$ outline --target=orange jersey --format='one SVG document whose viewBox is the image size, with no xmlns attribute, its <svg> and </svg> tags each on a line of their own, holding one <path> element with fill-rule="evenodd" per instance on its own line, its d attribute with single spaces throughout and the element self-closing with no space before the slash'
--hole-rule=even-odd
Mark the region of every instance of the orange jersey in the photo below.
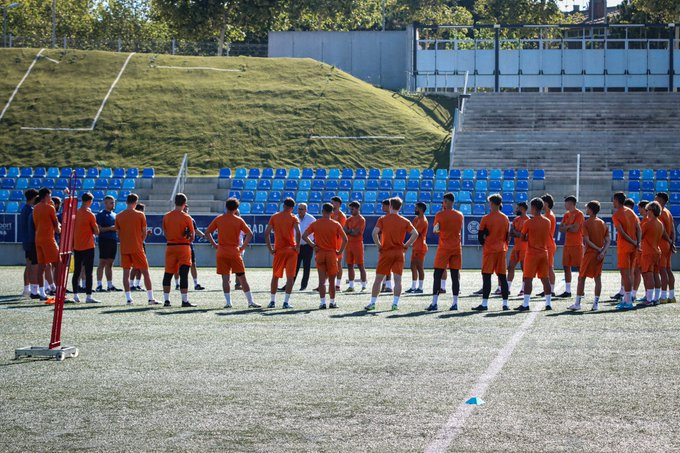
<svg viewBox="0 0 680 453">
<path fill-rule="evenodd" d="M 359 229 L 359 235 L 348 235 L 348 244 L 363 244 L 363 236 L 365 228 L 366 222 L 365 218 L 360 215 L 356 216 L 350 216 L 346 221 L 344 225 L 340 222 L 345 227 L 350 230 Z"/>
<path fill-rule="evenodd" d="M 381 230 L 381 246 L 383 251 L 394 250 L 398 249 L 403 251 L 404 247 L 404 241 L 406 234 L 410 233 L 414 228 L 409 220 L 398 214 L 391 213 L 379 218 L 376 226 Z"/>
<path fill-rule="evenodd" d="M 440 211 L 435 215 L 434 224 L 439 226 L 439 234 L 438 249 L 450 251 L 461 251 L 461 234 L 464 218 L 462 213 L 453 209 L 450 210 L 444 210 Z"/>
<path fill-rule="evenodd" d="M 529 219 L 523 224 L 522 233 L 527 235 L 527 258 L 533 256 L 541 256 L 548 252 L 548 248 L 550 241 L 551 224 L 550 219 L 544 216 L 536 216 Z"/>
<path fill-rule="evenodd" d="M 481 221 L 479 227 L 480 230 L 487 230 L 488 234 L 485 240 L 483 248 L 483 253 L 489 253 L 506 252 L 508 249 L 508 243 L 509 221 L 508 217 L 500 211 L 492 212 L 484 216 Z"/>
<path fill-rule="evenodd" d="M 186 237 L 186 231 L 188 230 L 193 236 L 194 230 L 192 218 L 185 212 L 178 210 L 174 210 L 165 214 L 163 218 L 162 225 L 166 238 L 168 244 L 191 244 L 192 239 Z"/>
<path fill-rule="evenodd" d="M 81 207 L 76 212 L 74 227 L 74 241 L 73 250 L 80 251 L 92 249 L 95 247 L 94 236 L 94 232 L 99 230 L 96 222 L 96 218 L 89 208 Z"/>
<path fill-rule="evenodd" d="M 314 242 L 321 251 L 331 251 L 335 253 L 339 248 L 338 244 L 341 243 L 344 232 L 340 223 L 329 218 L 323 218 L 323 217 L 312 222 L 305 232 L 310 234 L 314 233 Z"/>
<path fill-rule="evenodd" d="M 524 224 L 530 218 L 525 215 L 523 216 L 516 216 L 512 222 L 512 226 L 515 232 L 520 233 L 522 232 L 522 228 Z M 521 237 L 515 237 L 514 244 L 513 248 L 520 251 L 526 251 L 527 247 L 527 242 Z"/>
<path fill-rule="evenodd" d="M 577 231 L 573 232 L 566 232 L 564 246 L 583 246 L 583 227 L 585 219 L 582 211 L 576 209 L 573 213 L 569 211 L 565 213 L 562 219 L 562 224 L 571 225 L 578 225 Z"/>
<path fill-rule="evenodd" d="M 584 235 L 595 245 L 601 249 L 605 244 L 604 242 L 608 232 L 608 228 L 605 222 L 601 219 L 596 217 L 586 219 L 583 226 Z M 585 253 L 598 253 L 596 250 L 587 245 Z"/>
<path fill-rule="evenodd" d="M 413 245 L 413 252 L 426 251 L 427 249 L 427 245 L 426 240 L 428 228 L 428 219 L 424 216 L 417 216 L 412 220 L 412 224 L 414 228 L 415 228 L 419 235 L 417 239 Z"/>
<path fill-rule="evenodd" d="M 291 212 L 281 211 L 271 217 L 268 224 L 272 227 L 274 234 L 274 238 L 275 242 L 274 246 L 275 250 L 281 250 L 287 248 L 295 248 L 297 244 L 295 238 L 295 225 L 299 225 L 299 219 Z"/>
<path fill-rule="evenodd" d="M 657 218 L 645 218 L 648 220 L 643 223 L 641 223 L 642 237 L 641 245 L 642 255 L 661 255 L 661 251 L 659 247 L 660 243 L 663 239 L 664 227 L 661 221 Z"/>
<path fill-rule="evenodd" d="M 226 213 L 217 217 L 211 222 L 206 231 L 206 234 L 211 234 L 216 231 L 218 232 L 218 249 L 227 254 L 240 256 L 239 248 L 240 244 L 241 233 L 246 234 L 252 234 L 251 230 L 242 218 L 237 216 L 232 213 Z"/>
<path fill-rule="evenodd" d="M 116 215 L 115 222 L 115 226 L 119 236 L 121 254 L 131 254 L 143 252 L 144 248 L 143 243 L 147 226 L 145 214 L 140 211 L 126 209 Z"/>
<path fill-rule="evenodd" d="M 48 242 L 53 242 L 55 239 L 56 230 L 55 226 L 58 222 L 54 205 L 41 202 L 36 204 L 33 210 L 33 220 L 35 228 L 35 240 L 36 244 Z"/>
<path fill-rule="evenodd" d="M 344 227 L 346 225 L 347 219 L 346 215 L 340 210 L 336 213 L 337 212 L 332 212 L 330 217 L 333 221 L 334 220 L 341 224 L 340 225 Z"/>
<path fill-rule="evenodd" d="M 636 241 L 636 226 L 640 223 L 633 210 L 626 207 L 622 207 L 615 212 L 612 218 L 615 227 L 619 230 L 623 230 L 632 240 Z M 630 243 L 622 237 L 617 237 L 617 250 L 625 252 L 634 252 L 636 249 L 635 245 Z"/>
<path fill-rule="evenodd" d="M 658 219 L 660 220 L 663 225 L 666 232 L 669 238 L 674 238 L 673 234 L 674 230 L 674 220 L 672 215 L 668 209 L 663 208 L 660 215 Z M 670 244 L 662 239 L 662 242 L 666 242 L 666 246 L 670 251 Z"/>
<path fill-rule="evenodd" d="M 551 226 L 550 235 L 550 239 L 552 246 L 556 245 L 555 239 L 556 223 L 556 217 L 552 211 L 553 210 L 547 210 L 544 216 L 550 220 Z"/>
</svg>

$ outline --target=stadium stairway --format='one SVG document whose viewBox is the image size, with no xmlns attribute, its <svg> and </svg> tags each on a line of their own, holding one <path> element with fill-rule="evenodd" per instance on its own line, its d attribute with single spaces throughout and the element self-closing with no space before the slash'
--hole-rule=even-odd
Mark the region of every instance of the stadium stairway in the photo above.
<svg viewBox="0 0 680 453">
<path fill-rule="evenodd" d="M 611 198 L 611 172 L 615 169 L 649 168 L 653 169 L 674 168 L 680 158 L 680 93 L 474 93 L 467 103 L 462 133 L 457 135 L 454 166 L 478 168 L 493 166 L 512 168 L 544 168 L 546 172 L 546 190 L 556 196 L 558 202 L 562 196 L 575 192 L 576 154 L 581 153 L 581 201 L 597 199 L 607 203 Z M 604 202 L 603 213 L 609 213 L 612 205 Z M 558 203 L 556 211 L 561 212 L 562 204 Z"/>
</svg>

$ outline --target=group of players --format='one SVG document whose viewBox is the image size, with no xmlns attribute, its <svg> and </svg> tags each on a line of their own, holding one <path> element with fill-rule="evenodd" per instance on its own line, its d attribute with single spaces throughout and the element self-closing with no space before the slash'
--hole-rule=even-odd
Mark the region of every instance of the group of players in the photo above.
<svg viewBox="0 0 680 453">
<path fill-rule="evenodd" d="M 362 291 L 367 287 L 363 238 L 366 225 L 359 201 L 349 203 L 350 217 L 341 212 L 342 199 L 335 197 L 322 207 L 322 217 L 310 219 L 303 208 L 294 215 L 295 201 L 290 198 L 284 199 L 282 211 L 271 217 L 264 234 L 267 247 L 273 258 L 269 308 L 276 308 L 277 291 L 284 291 L 283 309 L 290 308 L 294 281 L 302 259 L 301 246 L 313 248 L 319 279 L 319 309 L 337 308 L 336 291 L 341 289 L 343 255 L 348 267 L 348 292 L 354 291 L 355 275 L 354 268 L 358 266 Z M 502 211 L 502 196 L 494 194 L 488 197 L 489 212 L 479 223 L 478 238 L 482 247 L 482 302 L 472 310 L 487 311 L 492 287 L 492 276 L 496 273 L 503 310 L 509 310 L 508 300 L 517 264 L 522 268 L 522 303 L 516 310 L 529 311 L 533 278 L 541 279 L 546 310 L 551 310 L 556 278 L 554 269 L 556 218 L 553 212 L 554 198 L 548 194 L 517 205 L 512 223 Z M 641 219 L 633 212 L 634 203 L 620 192 L 613 195 L 613 222 L 618 236 L 617 247 L 618 268 L 621 274 L 620 309 L 632 309 L 640 282 L 644 282 L 645 296 L 637 302 L 642 306 L 675 302 L 671 257 L 675 250 L 675 234 L 672 216 L 665 206 L 668 201 L 667 193 L 657 193 L 655 201 L 639 203 Z M 214 218 L 203 235 L 187 212 L 187 197 L 180 193 L 175 196 L 175 209 L 163 215 L 162 228 L 167 241 L 163 282 L 164 306 L 170 306 L 170 290 L 173 276 L 178 277 L 182 307 L 195 307 L 188 299 L 188 275 L 195 263 L 192 243 L 196 234 L 204 236 L 216 250 L 217 274 L 221 275 L 226 308 L 232 308 L 230 277 L 233 273 L 251 308 L 261 308 L 254 301 L 245 273 L 243 254 L 254 234 L 239 214 L 239 200 L 232 198 L 226 200 L 226 213 Z M 92 194 L 84 193 L 75 218 L 73 291 L 77 303 L 81 273 L 85 274 L 86 302 L 96 302 L 91 295 L 95 234 L 100 236 L 100 256 L 103 233 L 111 232 L 119 237 L 123 282 L 127 303 L 132 304 L 131 288 L 139 287 L 142 276 L 150 305 L 160 304 L 154 297 L 144 243 L 147 233 L 146 217 L 135 194 L 128 195 L 126 208 L 110 222 L 91 213 Z M 422 293 L 429 224 L 424 203 L 417 203 L 412 222 L 401 215 L 402 201 L 398 198 L 383 200 L 383 212 L 371 234 L 379 255 L 368 310 L 375 310 L 379 294 L 386 291 L 393 292 L 392 310 L 399 310 L 406 251 L 412 247 L 411 261 L 412 283 L 407 293 Z M 610 243 L 609 229 L 599 217 L 600 203 L 593 200 L 586 205 L 588 219 L 577 207 L 577 198 L 568 195 L 565 199 L 566 212 L 558 229 L 565 234 L 563 264 L 566 287 L 560 298 L 571 298 L 572 268 L 579 268 L 575 303 L 568 308 L 580 311 L 587 277 L 595 280 L 593 311 L 599 308 L 602 266 Z M 58 247 L 55 237 L 61 228 L 48 188 L 37 193 L 25 192 L 32 211 L 21 227 L 25 229 L 25 241 L 34 238 L 34 247 L 24 244 L 31 297 L 44 297 L 37 287 L 42 275 L 51 267 L 53 283 L 58 267 Z M 463 213 L 454 209 L 455 195 L 447 192 L 443 198 L 441 210 L 434 215 L 432 232 L 438 236 L 438 245 L 434 260 L 434 283 L 429 311 L 437 311 L 440 296 L 445 290 L 447 268 L 450 274 L 453 299 L 449 310 L 458 310 L 462 261 Z M 514 245 L 508 261 L 506 257 L 512 238 Z M 286 283 L 281 289 L 278 285 L 285 273 Z M 200 287 L 194 273 L 195 288 Z M 101 272 L 97 278 L 101 290 Z"/>
</svg>

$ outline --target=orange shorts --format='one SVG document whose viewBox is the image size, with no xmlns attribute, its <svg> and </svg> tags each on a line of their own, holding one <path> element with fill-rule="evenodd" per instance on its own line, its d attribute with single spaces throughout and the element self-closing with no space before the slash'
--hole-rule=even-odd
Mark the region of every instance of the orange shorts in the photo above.
<svg viewBox="0 0 680 453">
<path fill-rule="evenodd" d="M 434 269 L 456 269 L 460 270 L 462 267 L 462 250 L 448 250 L 438 247 L 436 253 L 434 261 Z"/>
<path fill-rule="evenodd" d="M 564 246 L 563 249 L 563 260 L 562 258 L 563 267 L 580 267 L 583 256 L 583 247 L 579 245 L 580 246 Z"/>
<path fill-rule="evenodd" d="M 636 256 L 636 250 L 631 251 L 629 252 L 618 249 L 617 252 L 617 269 L 631 269 L 635 268 Z"/>
<path fill-rule="evenodd" d="M 413 248 L 412 250 L 411 257 L 411 261 L 424 261 L 428 251 L 428 247 L 426 245 L 424 248 L 418 249 Z"/>
<path fill-rule="evenodd" d="M 554 269 L 554 257 L 556 253 L 557 247 L 555 243 L 553 242 L 549 242 L 548 247 L 548 259 L 549 267 L 550 269 Z"/>
<path fill-rule="evenodd" d="M 660 242 L 659 246 L 661 250 L 661 256 L 658 264 L 659 268 L 663 268 L 670 269 L 671 267 L 671 262 L 672 252 L 670 244 L 666 241 L 662 239 Z"/>
<path fill-rule="evenodd" d="M 519 263 L 523 263 L 526 254 L 526 250 L 523 249 L 519 250 L 515 247 L 514 246 L 511 252 L 510 259 L 511 262 Z"/>
<path fill-rule="evenodd" d="M 593 278 L 601 276 L 604 262 L 604 260 L 600 261 L 598 259 L 598 253 L 593 251 L 592 253 L 588 252 L 584 254 L 579 271 L 579 277 L 588 278 Z"/>
<path fill-rule="evenodd" d="M 59 261 L 59 248 L 55 240 L 51 240 L 53 241 L 39 243 L 35 242 L 38 264 L 47 264 L 54 263 Z"/>
<path fill-rule="evenodd" d="M 147 259 L 145 254 L 143 250 L 132 253 L 121 253 L 121 267 L 124 269 L 130 269 L 132 268 L 142 270 L 146 270 L 149 268 Z"/>
<path fill-rule="evenodd" d="M 315 261 L 316 259 L 316 266 L 319 271 L 325 272 L 327 276 L 331 277 L 335 277 L 338 273 L 339 269 L 338 264 L 337 254 L 333 251 L 323 250 L 319 250 L 316 254 Z"/>
<path fill-rule="evenodd" d="M 639 270 L 641 265 L 642 255 L 642 253 L 639 249 L 636 253 L 636 255 L 635 268 Z"/>
<path fill-rule="evenodd" d="M 286 277 L 290 279 L 294 278 L 296 270 L 298 254 L 294 248 L 286 248 L 275 251 L 273 263 L 273 276 L 276 278 L 282 278 L 285 270 Z"/>
<path fill-rule="evenodd" d="M 482 274 L 490 274 L 494 273 L 498 275 L 506 274 L 507 270 L 506 259 L 506 252 L 496 252 L 492 253 L 483 253 L 482 260 Z"/>
<path fill-rule="evenodd" d="M 165 260 L 165 272 L 167 273 L 176 274 L 181 266 L 191 266 L 192 262 L 191 257 L 191 248 L 188 243 L 187 245 L 172 245 L 166 247 Z"/>
<path fill-rule="evenodd" d="M 643 254 L 640 260 L 639 265 L 641 273 L 649 273 L 647 272 L 659 273 L 659 263 L 662 256 L 654 254 L 653 255 Z"/>
<path fill-rule="evenodd" d="M 364 265 L 364 246 L 363 242 L 358 242 L 356 243 L 348 243 L 345 249 L 346 257 L 346 265 Z"/>
<path fill-rule="evenodd" d="M 379 255 L 378 263 L 376 269 L 376 274 L 385 275 L 389 275 L 390 272 L 396 275 L 402 275 L 405 261 L 403 249 L 394 249 L 392 250 L 383 250 Z"/>
<path fill-rule="evenodd" d="M 232 273 L 237 274 L 245 273 L 245 268 L 243 260 L 240 254 L 229 253 L 218 248 L 216 256 L 216 273 L 220 275 L 228 275 Z"/>
<path fill-rule="evenodd" d="M 527 254 L 523 264 L 523 278 L 534 278 L 536 277 L 541 279 L 548 278 L 550 269 L 549 264 L 549 252 L 542 255 Z"/>
</svg>

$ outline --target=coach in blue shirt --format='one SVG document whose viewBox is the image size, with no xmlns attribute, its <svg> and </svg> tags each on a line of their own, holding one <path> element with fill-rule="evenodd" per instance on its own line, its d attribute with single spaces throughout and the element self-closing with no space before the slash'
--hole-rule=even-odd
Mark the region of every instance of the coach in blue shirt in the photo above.
<svg viewBox="0 0 680 453">
<path fill-rule="evenodd" d="M 117 252 L 117 237 L 115 227 L 115 220 L 116 214 L 113 212 L 115 207 L 115 201 L 112 196 L 108 195 L 103 199 L 104 207 L 96 216 L 96 221 L 100 231 L 98 239 L 99 249 L 99 264 L 97 268 L 97 285 L 96 292 L 117 291 L 123 291 L 113 286 L 112 273 L 112 268 Z M 105 271 L 107 282 L 107 289 L 103 289 L 102 280 Z"/>
</svg>

